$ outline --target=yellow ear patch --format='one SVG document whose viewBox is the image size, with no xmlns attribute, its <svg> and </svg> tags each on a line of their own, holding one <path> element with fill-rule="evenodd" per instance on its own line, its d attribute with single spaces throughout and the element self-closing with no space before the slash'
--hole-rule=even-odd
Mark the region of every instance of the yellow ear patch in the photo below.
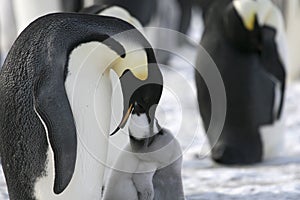
<svg viewBox="0 0 300 200">
<path fill-rule="evenodd" d="M 121 77 L 123 73 L 127 70 L 130 70 L 135 77 L 140 80 L 146 80 L 148 77 L 148 65 L 146 52 L 143 50 L 139 50 L 137 51 L 131 52 L 127 54 L 125 58 L 120 57 L 113 62 L 110 67 L 112 69 L 116 72 L 119 77 Z"/>
<path fill-rule="evenodd" d="M 276 15 L 280 15 L 280 12 L 272 2 L 271 0 L 234 0 L 233 3 L 234 7 L 241 18 L 243 22 L 246 29 L 250 31 L 255 29 L 255 18 L 257 17 L 258 22 L 260 26 L 269 25 L 274 26 L 276 29 L 276 24 L 278 20 L 273 16 Z"/>
<path fill-rule="evenodd" d="M 252 12 L 247 18 L 243 20 L 244 22 L 244 26 L 245 26 L 247 30 L 252 31 L 254 30 L 255 26 L 255 21 L 256 13 L 254 12 Z"/>
<path fill-rule="evenodd" d="M 257 2 L 252 0 L 234 0 L 233 3 L 234 7 L 241 18 L 246 29 L 250 31 L 253 31 L 255 27 L 255 18 L 257 14 Z"/>
<path fill-rule="evenodd" d="M 125 41 L 123 44 L 124 48 L 125 46 L 127 51 L 131 53 L 127 53 L 125 58 L 118 57 L 110 66 L 110 68 L 114 70 L 117 74 L 120 78 L 126 70 L 130 70 L 132 72 L 134 76 L 140 80 L 146 80 L 148 77 L 148 62 L 146 52 L 143 50 L 139 50 L 142 48 L 138 48 L 133 44 L 129 44 Z M 117 6 L 113 6 L 101 12 L 100 15 L 117 17 L 118 18 L 123 20 L 126 21 L 134 26 L 140 31 L 143 33 L 142 26 L 139 21 L 130 15 L 126 10 L 122 8 Z"/>
</svg>

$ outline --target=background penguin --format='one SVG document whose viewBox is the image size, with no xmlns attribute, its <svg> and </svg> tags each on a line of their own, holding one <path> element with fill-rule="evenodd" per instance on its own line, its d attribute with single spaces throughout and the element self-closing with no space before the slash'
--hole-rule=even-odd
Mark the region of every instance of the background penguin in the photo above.
<svg viewBox="0 0 300 200">
<path fill-rule="evenodd" d="M 140 33 L 136 30 L 127 35 L 123 31 L 135 29 L 132 25 L 116 18 L 81 14 L 53 14 L 38 19 L 25 29 L 15 42 L 6 59 L 0 75 L 0 150 L 3 167 L 11 200 L 18 199 L 100 199 L 102 183 L 103 165 L 92 156 L 106 156 L 107 140 L 98 140 L 108 136 L 110 107 L 109 97 L 110 88 L 108 72 L 101 64 L 111 64 L 108 69 L 114 69 L 119 77 L 122 85 L 124 104 L 124 115 L 122 123 L 126 123 L 133 102 L 137 102 L 147 108 L 158 103 L 162 90 L 162 76 L 157 66 L 153 51 L 150 45 Z M 98 56 L 101 63 L 93 66 L 88 66 L 83 62 L 80 69 L 89 71 L 89 74 L 77 73 L 78 82 L 73 78 L 82 60 L 76 60 L 76 55 L 93 41 L 102 43 L 107 46 L 106 52 L 101 51 L 92 56 Z M 95 88 L 95 92 L 90 94 L 95 98 L 95 105 L 77 105 L 92 97 L 83 95 L 78 98 L 76 92 L 84 90 L 79 86 L 85 86 L 93 80 L 94 76 L 99 76 L 99 86 L 91 84 L 93 88 L 85 88 L 85 92 Z M 128 53 L 128 44 L 140 49 L 137 53 Z M 85 147 L 83 141 L 89 142 L 93 140 L 95 144 L 89 150 Z M 101 134 L 96 120 L 95 111 L 102 129 L 108 131 Z M 121 37 L 111 38 L 118 33 L 123 33 Z M 110 59 L 117 59 L 117 62 L 111 63 Z M 148 63 L 152 63 L 151 67 L 148 68 Z M 97 152 L 91 151 L 96 147 Z M 97 112 L 102 110 L 108 112 Z"/>
<path fill-rule="evenodd" d="M 85 3 L 84 0 L 61 0 L 61 2 L 62 10 L 68 12 L 77 12 L 81 10 L 84 6 Z"/>
<path fill-rule="evenodd" d="M 115 5 L 125 8 L 131 15 L 141 22 L 144 27 L 151 27 L 145 29 L 145 33 L 150 42 L 154 47 L 161 46 L 162 43 L 164 47 L 170 49 L 174 49 L 179 47 L 182 43 L 179 38 L 174 36 L 175 34 L 171 35 L 165 31 L 161 31 L 159 28 L 172 29 L 170 30 L 178 31 L 184 34 L 188 32 L 190 26 L 191 14 L 191 6 L 192 8 L 191 0 L 166 0 L 162 1 L 154 0 L 148 1 L 150 0 L 94 0 L 95 4 L 112 6 Z M 156 55 L 159 63 L 167 64 L 171 53 L 156 49 Z"/>
<path fill-rule="evenodd" d="M 215 161 L 226 164 L 249 164 L 261 161 L 271 149 L 268 147 L 268 143 L 272 143 L 274 149 L 282 143 L 282 139 L 274 140 L 283 135 L 282 130 L 277 125 L 282 117 L 282 110 L 284 98 L 285 82 L 286 75 L 285 66 L 287 65 L 283 20 L 280 11 L 268 0 L 260 0 L 256 1 L 250 0 L 224 0 L 213 3 L 207 14 L 206 26 L 201 43 L 217 65 L 223 79 L 225 86 L 227 98 L 227 113 L 224 128 L 219 139 L 216 142 L 215 135 L 208 135 L 209 142 L 212 146 L 212 157 Z M 206 130 L 210 124 L 211 110 L 210 97 L 206 86 L 201 76 L 197 74 L 196 79 L 199 107 Z M 199 55 L 197 65 L 205 70 L 206 66 L 204 60 L 207 59 Z M 272 126 L 276 127 L 274 132 L 265 126 Z M 269 135 L 266 139 L 264 134 Z"/>
<path fill-rule="evenodd" d="M 151 1 L 147 0 L 94 0 L 94 4 L 97 5 L 116 6 L 122 7 L 123 8 L 127 10 L 132 16 L 140 21 L 143 26 L 145 26 L 149 24 L 153 16 L 157 9 L 157 1 L 155 0 Z"/>
<path fill-rule="evenodd" d="M 83 7 L 83 0 L 57 0 L 47 1 L 29 0 L 25 1 L 21 0 L 0 0 L 0 26 L 1 24 L 0 33 L 0 38 L 1 42 L 0 50 L 2 53 L 2 61 L 0 64 L 2 65 L 5 58 L 13 43 L 17 37 L 22 31 L 26 27 L 33 21 L 39 17 L 46 14 L 62 11 L 75 12 Z"/>
<path fill-rule="evenodd" d="M 139 20 L 143 26 L 147 26 L 151 25 L 152 21 L 156 15 L 165 14 L 167 13 L 158 13 L 162 10 L 159 8 L 166 5 L 161 3 L 161 1 L 153 0 L 154 1 L 142 0 L 94 0 L 94 3 L 97 5 L 118 6 L 126 9 L 131 15 Z M 179 22 L 177 26 L 172 28 L 179 31 L 183 33 L 187 32 L 190 22 L 191 14 L 191 0 L 168 0 L 166 1 L 169 5 L 168 9 L 171 5 L 175 5 L 178 10 L 180 17 L 177 17 Z M 164 25 L 159 27 L 162 27 L 168 24 L 162 24 Z M 162 8 L 166 10 L 166 7 Z M 160 20 L 162 20 L 160 16 Z M 175 19 L 170 19 L 173 20 Z M 169 27 L 164 27 L 167 28 Z"/>
<path fill-rule="evenodd" d="M 213 4 L 216 0 L 192 0 L 192 2 L 193 6 L 197 6 L 197 7 L 201 8 L 202 14 L 204 20 L 205 22 L 206 15 L 210 9 Z M 284 14 L 286 10 L 285 6 L 286 8 L 285 2 L 287 1 L 281 0 L 272 0 L 272 2 L 276 4 L 281 10 Z M 285 14 L 284 15 L 285 17 Z"/>
<path fill-rule="evenodd" d="M 184 199 L 183 189 L 181 177 L 182 157 L 181 149 L 179 144 L 172 134 L 165 129 L 161 129 L 157 121 L 154 116 L 155 114 L 153 111 L 148 115 L 142 107 L 135 102 L 132 112 L 129 128 L 130 143 L 123 150 L 114 166 L 111 169 L 110 175 L 104 191 L 104 200 L 109 199 L 137 199 L 141 200 L 152 199 L 158 200 L 163 199 Z"/>
</svg>

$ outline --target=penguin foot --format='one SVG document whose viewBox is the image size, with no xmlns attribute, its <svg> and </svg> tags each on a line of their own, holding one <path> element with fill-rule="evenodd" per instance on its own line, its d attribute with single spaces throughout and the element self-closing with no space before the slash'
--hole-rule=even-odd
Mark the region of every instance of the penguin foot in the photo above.
<svg viewBox="0 0 300 200">
<path fill-rule="evenodd" d="M 223 144 L 221 145 L 216 145 L 212 150 L 212 159 L 216 162 L 220 164 L 231 165 L 248 165 L 258 163 L 262 161 L 262 152 L 260 148 L 256 148 L 253 146 L 248 148 L 244 146 L 244 148 L 230 146 L 228 145 Z"/>
</svg>

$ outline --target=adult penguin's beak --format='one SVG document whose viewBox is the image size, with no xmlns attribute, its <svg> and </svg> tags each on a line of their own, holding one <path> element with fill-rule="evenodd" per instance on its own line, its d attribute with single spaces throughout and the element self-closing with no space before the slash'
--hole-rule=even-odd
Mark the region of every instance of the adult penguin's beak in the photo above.
<svg viewBox="0 0 300 200">
<path fill-rule="evenodd" d="M 133 104 L 131 104 L 126 112 L 126 114 L 124 115 L 122 120 L 121 121 L 120 125 L 116 128 L 114 132 L 109 135 L 112 136 L 118 132 L 121 128 L 125 128 L 123 127 L 125 126 L 127 121 L 128 121 L 130 115 L 133 109 Z"/>
<path fill-rule="evenodd" d="M 118 127 L 112 132 L 111 136 L 115 134 L 126 125 L 134 106 L 133 107 L 134 103 L 137 103 L 143 107 L 146 111 L 148 116 L 154 116 L 155 110 L 150 108 L 156 108 L 156 106 L 159 102 L 162 93 L 163 83 L 162 75 L 159 69 L 152 49 L 144 49 L 138 51 L 127 54 L 127 61 L 123 60 L 117 62 L 118 66 L 114 66 L 113 68 L 119 76 L 121 84 L 123 96 L 124 104 L 123 116 L 121 121 Z M 125 62 L 125 66 L 130 66 L 128 67 L 123 67 Z"/>
</svg>

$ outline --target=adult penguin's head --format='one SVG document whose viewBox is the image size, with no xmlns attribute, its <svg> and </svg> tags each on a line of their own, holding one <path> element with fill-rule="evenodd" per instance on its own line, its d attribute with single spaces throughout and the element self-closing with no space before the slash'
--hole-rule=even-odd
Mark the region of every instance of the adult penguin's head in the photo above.
<svg viewBox="0 0 300 200">
<path fill-rule="evenodd" d="M 156 107 L 159 102 L 162 93 L 163 87 L 163 81 L 161 73 L 156 62 L 155 57 L 153 51 L 148 51 L 146 48 L 147 56 L 148 60 L 146 61 L 149 63 L 145 63 L 145 66 L 148 66 L 147 76 L 143 76 L 143 66 L 136 66 L 138 72 L 140 67 L 141 74 L 139 74 L 140 78 L 129 70 L 127 70 L 121 75 L 120 79 L 122 87 L 124 107 L 123 118 L 120 124 L 117 128 L 111 135 L 115 134 L 119 129 L 124 127 L 132 111 L 134 110 L 135 104 L 139 105 L 143 108 L 144 112 L 150 121 L 153 121 L 156 109 Z"/>
<path fill-rule="evenodd" d="M 237 47 L 242 51 L 252 51 L 261 52 L 269 39 L 264 36 L 269 35 L 269 32 L 273 32 L 274 42 L 278 42 L 280 37 L 284 34 L 284 25 L 283 18 L 281 14 L 279 9 L 269 0 L 234 0 L 226 7 L 224 15 L 223 20 L 225 34 L 230 41 Z M 282 44 L 278 44 L 278 48 L 281 48 Z"/>
<path fill-rule="evenodd" d="M 156 108 L 161 96 L 163 87 L 163 82 L 162 75 L 160 71 L 152 48 L 149 43 L 145 43 L 144 46 L 137 45 L 133 42 L 129 43 L 123 38 L 135 37 L 136 32 L 132 31 L 128 31 L 116 36 L 116 40 L 120 42 L 124 49 L 126 54 L 124 58 L 118 57 L 109 67 L 116 72 L 120 79 L 122 89 L 124 104 L 123 118 L 119 125 L 111 135 L 115 134 L 119 129 L 124 127 L 131 113 L 134 109 L 135 105 L 140 105 L 143 109 L 149 120 L 153 121 Z M 135 27 L 143 33 L 142 26 L 138 20 L 131 16 L 129 12 L 122 8 L 117 6 L 107 6 L 95 5 L 80 11 L 84 13 L 95 14 L 105 16 L 109 16 L 118 18 L 127 22 Z"/>
</svg>

